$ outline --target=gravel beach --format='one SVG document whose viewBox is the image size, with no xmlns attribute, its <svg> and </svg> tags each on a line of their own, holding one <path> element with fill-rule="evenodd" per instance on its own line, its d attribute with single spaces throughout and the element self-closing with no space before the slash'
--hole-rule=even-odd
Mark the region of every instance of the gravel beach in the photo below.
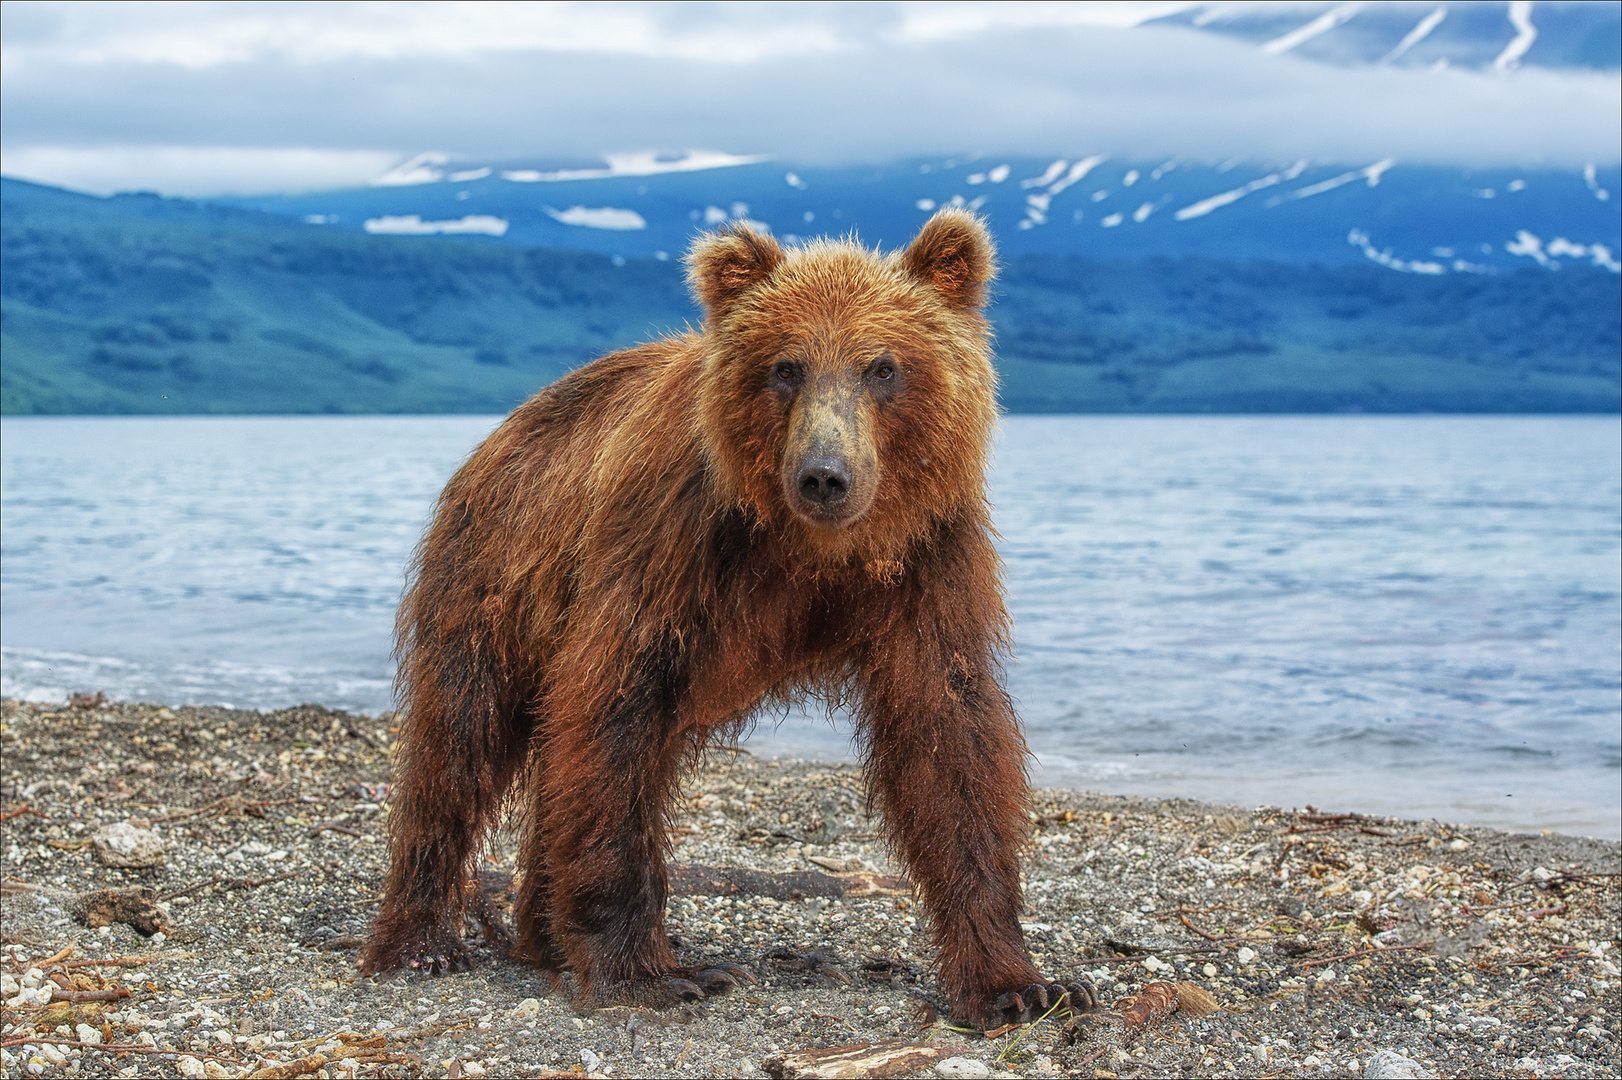
<svg viewBox="0 0 1622 1080">
<path fill-rule="evenodd" d="M 941 1014 L 920 908 L 864 810 L 860 769 L 715 752 L 689 777 L 676 819 L 669 929 L 685 962 L 727 958 L 759 980 L 726 996 L 659 1012 L 624 1003 L 589 1009 L 476 938 L 474 972 L 446 978 L 359 978 L 354 959 L 385 871 L 391 720 L 307 706 L 272 713 L 127 704 L 82 697 L 71 707 L 4 701 L 0 816 L 4 1076 L 685 1076 L 1617 1076 L 1620 1070 L 1619 844 L 1359 815 L 1354 808 L 1248 808 L 1039 789 L 1026 862 L 1026 937 L 1048 975 L 1089 978 L 1100 990 L 1100 1011 L 987 1034 L 957 1029 Z M 481 884 L 497 911 L 509 904 L 514 836 L 495 835 L 480 868 Z M 814 1051 L 843 1046 L 855 1067 Z"/>
</svg>

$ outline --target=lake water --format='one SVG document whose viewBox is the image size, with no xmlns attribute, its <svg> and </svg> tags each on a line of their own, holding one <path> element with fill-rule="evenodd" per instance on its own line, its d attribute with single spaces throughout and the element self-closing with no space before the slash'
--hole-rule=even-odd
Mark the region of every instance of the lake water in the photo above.
<svg viewBox="0 0 1622 1080">
<path fill-rule="evenodd" d="M 1622 432 L 1618 417 L 1018 417 L 1005 420 L 992 484 L 1019 654 L 1009 676 L 1029 733 L 1037 782 L 1127 793 L 1372 811 L 1618 838 L 1622 830 Z M 390 706 L 389 631 L 403 566 L 438 489 L 496 418 L 6 418 L 0 428 L 0 691 L 41 700 L 98 688 L 116 698 L 268 708 L 309 701 L 374 713 Z M 798 716 L 759 725 L 748 743 L 755 752 L 848 759 L 849 725 Z"/>
</svg>

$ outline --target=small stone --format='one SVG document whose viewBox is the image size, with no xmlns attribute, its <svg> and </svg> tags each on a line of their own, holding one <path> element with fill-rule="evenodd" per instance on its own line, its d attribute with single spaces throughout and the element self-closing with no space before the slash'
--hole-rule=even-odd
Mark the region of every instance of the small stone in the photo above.
<svg viewBox="0 0 1622 1080">
<path fill-rule="evenodd" d="M 140 829 L 128 822 L 120 822 L 96 829 L 91 838 L 93 852 L 98 861 L 109 867 L 146 868 L 163 865 L 166 857 L 163 839 L 151 829 Z"/>
<path fill-rule="evenodd" d="M 1435 1080 L 1436 1074 L 1428 1070 L 1418 1062 L 1404 1055 L 1394 1051 L 1382 1049 L 1372 1053 L 1366 1063 L 1363 1075 L 1366 1080 Z"/>
<path fill-rule="evenodd" d="M 10 998 L 15 996 L 20 992 L 21 986 L 13 975 L 6 973 L 0 975 L 0 997 Z"/>
<path fill-rule="evenodd" d="M 1217 977 L 1218 969 L 1214 964 L 1208 962 L 1204 964 L 1201 970 L 1205 977 L 1209 979 Z"/>
<path fill-rule="evenodd" d="M 595 1052 L 588 1048 L 582 1048 L 579 1053 L 579 1058 L 582 1064 L 588 1072 L 594 1072 L 598 1071 L 602 1064 L 602 1060 Z"/>
<path fill-rule="evenodd" d="M 541 1010 L 541 1003 L 538 999 L 532 997 L 521 1000 L 512 1010 L 514 1017 L 530 1017 L 537 1016 Z"/>
<path fill-rule="evenodd" d="M 1257 955 L 1255 951 L 1246 946 L 1241 946 L 1236 953 L 1236 958 L 1241 965 L 1249 965 L 1255 960 Z"/>
<path fill-rule="evenodd" d="M 176 1069 L 189 1080 L 202 1080 L 206 1075 L 206 1071 L 201 1061 L 189 1055 L 181 1055 L 176 1062 Z"/>
<path fill-rule="evenodd" d="M 476 1061 L 468 1061 L 463 1063 L 462 1068 L 463 1075 L 469 1077 L 481 1077 L 486 1074 L 486 1070 L 484 1066 Z"/>
<path fill-rule="evenodd" d="M 54 985 L 48 982 L 40 986 L 33 988 L 24 988 L 20 993 L 17 998 L 13 999 L 12 1004 L 21 1005 L 37 1005 L 42 1006 L 50 1004 L 53 997 Z"/>
<path fill-rule="evenodd" d="M 227 1080 L 235 1075 L 219 1062 L 210 1058 L 203 1064 L 204 1074 L 210 1080 Z"/>
<path fill-rule="evenodd" d="M 935 1075 L 946 1080 L 986 1080 L 992 1075 L 991 1070 L 985 1063 L 972 1058 L 958 1056 L 944 1059 L 936 1064 L 933 1069 Z"/>
<path fill-rule="evenodd" d="M 374 1023 L 374 1030 L 382 1032 L 394 1029 L 397 1026 L 392 1022 L 386 1019 L 380 1019 Z"/>
<path fill-rule="evenodd" d="M 74 1028 L 78 1041 L 89 1044 L 100 1044 L 102 1040 L 101 1032 L 96 1028 L 84 1023 L 80 1023 Z"/>
<path fill-rule="evenodd" d="M 1456 838 L 1445 846 L 1452 851 L 1461 851 L 1465 850 L 1471 846 L 1469 841 L 1463 838 Z"/>
</svg>

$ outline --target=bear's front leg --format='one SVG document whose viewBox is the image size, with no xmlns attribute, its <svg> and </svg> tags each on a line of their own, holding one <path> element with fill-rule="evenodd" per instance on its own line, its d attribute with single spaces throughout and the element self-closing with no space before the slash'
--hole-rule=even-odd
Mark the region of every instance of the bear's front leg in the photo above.
<svg viewBox="0 0 1622 1080">
<path fill-rule="evenodd" d="M 912 625 L 873 647 L 862 663 L 868 781 L 889 833 L 919 892 L 940 950 L 941 983 L 955 1016 L 989 1028 L 1034 1020 L 1069 996 L 1068 1007 L 1079 1012 L 1097 1007 L 1096 991 L 1086 981 L 1060 982 L 1046 978 L 1033 966 L 1020 926 L 1019 852 L 1028 832 L 1025 746 L 989 640 L 972 621 L 955 627 L 944 620 L 935 625 Z M 959 620 L 974 613 L 960 607 L 954 614 Z"/>
<path fill-rule="evenodd" d="M 607 696 L 607 704 L 592 708 L 591 695 L 579 695 L 569 708 L 560 699 L 554 709 L 542 787 L 542 828 L 546 846 L 544 873 L 549 889 L 550 941 L 555 942 L 579 977 L 588 1000 L 614 996 L 656 1005 L 701 998 L 754 979 L 742 969 L 726 964 L 690 968 L 677 964 L 663 926 L 668 891 L 665 822 L 689 744 L 676 729 L 675 706 L 677 687 L 659 660 L 640 657 L 622 669 L 631 673 L 631 684 Z M 523 945 L 532 952 L 542 943 L 525 941 Z"/>
</svg>

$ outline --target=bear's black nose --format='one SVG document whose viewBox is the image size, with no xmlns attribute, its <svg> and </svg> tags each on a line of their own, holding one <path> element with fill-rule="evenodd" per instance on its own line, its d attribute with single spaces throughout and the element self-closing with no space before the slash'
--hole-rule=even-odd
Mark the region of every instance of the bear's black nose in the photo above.
<svg viewBox="0 0 1622 1080">
<path fill-rule="evenodd" d="M 833 457 L 819 456 L 806 459 L 798 472 L 798 485 L 800 493 L 808 502 L 823 506 L 832 506 L 842 501 L 849 493 L 851 480 L 849 468 L 843 460 Z"/>
</svg>

